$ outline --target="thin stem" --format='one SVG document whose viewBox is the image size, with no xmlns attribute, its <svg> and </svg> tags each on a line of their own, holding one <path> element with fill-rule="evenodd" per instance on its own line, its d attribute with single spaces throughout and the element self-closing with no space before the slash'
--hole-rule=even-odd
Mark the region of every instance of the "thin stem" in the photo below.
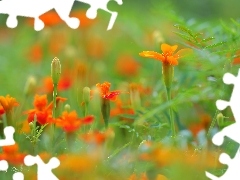
<svg viewBox="0 0 240 180">
<path fill-rule="evenodd" d="M 52 116 L 54 120 L 56 117 L 56 104 L 57 90 L 57 84 L 53 84 L 53 107 Z M 52 144 L 54 140 L 54 134 L 55 128 L 53 122 L 51 127 L 52 139 Z"/>
<path fill-rule="evenodd" d="M 84 106 L 84 116 L 85 118 L 88 114 L 88 103 L 85 103 Z"/>
<path fill-rule="evenodd" d="M 56 118 L 56 104 L 57 90 L 57 84 L 53 84 L 53 115 L 52 113 L 53 118 Z"/>
<path fill-rule="evenodd" d="M 169 111 L 170 121 L 172 134 L 175 139 L 176 135 L 175 125 L 172 113 L 172 108 L 173 107 L 169 106 Z M 169 103 L 171 100 L 171 88 L 166 88 L 167 92 L 167 96 Z"/>
</svg>

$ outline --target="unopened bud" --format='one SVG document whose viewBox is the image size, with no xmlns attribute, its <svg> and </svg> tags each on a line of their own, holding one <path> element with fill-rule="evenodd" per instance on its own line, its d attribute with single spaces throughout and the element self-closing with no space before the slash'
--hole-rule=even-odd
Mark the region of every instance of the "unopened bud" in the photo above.
<svg viewBox="0 0 240 180">
<path fill-rule="evenodd" d="M 70 106 L 71 105 L 67 104 L 64 106 L 64 110 L 68 112 L 70 112 Z"/>
<path fill-rule="evenodd" d="M 29 125 L 30 129 L 33 130 L 35 128 L 33 122 L 30 122 Z"/>
<path fill-rule="evenodd" d="M 60 78 L 61 70 L 61 65 L 59 59 L 56 57 L 55 57 L 52 62 L 51 65 L 51 75 L 53 82 L 53 84 L 58 84 Z"/>
<path fill-rule="evenodd" d="M 34 93 L 34 92 L 36 88 L 36 81 L 35 77 L 31 76 L 29 77 L 28 78 L 25 85 L 24 90 L 24 94 L 27 95 Z"/>
<path fill-rule="evenodd" d="M 223 127 L 224 125 L 224 117 L 222 113 L 219 113 L 216 118 L 217 120 L 217 124 L 218 122 L 219 127 Z"/>
<path fill-rule="evenodd" d="M 88 87 L 84 87 L 83 90 L 83 99 L 84 103 L 88 104 L 90 100 L 90 88 Z"/>
</svg>

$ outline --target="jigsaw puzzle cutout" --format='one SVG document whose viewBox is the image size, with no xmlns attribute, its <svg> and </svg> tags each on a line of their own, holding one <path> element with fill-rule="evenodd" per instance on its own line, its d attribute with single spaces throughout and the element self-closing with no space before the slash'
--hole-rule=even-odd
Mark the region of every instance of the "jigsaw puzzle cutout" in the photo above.
<svg viewBox="0 0 240 180">
<path fill-rule="evenodd" d="M 9 28 L 13 28 L 17 27 L 18 23 L 17 16 L 27 17 L 34 18 L 34 28 L 37 32 L 43 29 L 45 25 L 43 21 L 39 17 L 49 11 L 54 9 L 61 19 L 66 22 L 66 23 L 70 28 L 74 29 L 78 28 L 80 24 L 80 20 L 74 17 L 68 17 L 74 4 L 75 0 L 0 0 L 0 14 L 5 14 L 9 15 L 7 19 L 6 24 Z M 110 0 L 76 0 L 76 1 L 91 5 L 89 6 L 91 7 L 87 10 L 86 15 L 90 20 L 96 18 L 98 9 L 103 10 L 111 14 L 111 17 L 107 29 L 108 30 L 112 29 L 113 26 L 118 14 L 117 12 L 111 11 L 107 8 L 107 5 Z M 123 4 L 122 0 L 115 0 L 119 5 Z"/>
<path fill-rule="evenodd" d="M 4 128 L 4 133 L 5 139 L 0 139 L 0 147 L 5 146 L 14 145 L 15 143 L 13 136 L 13 135 L 15 131 L 15 130 L 12 126 L 8 126 Z"/>
<path fill-rule="evenodd" d="M 235 123 L 232 124 L 226 127 L 219 132 L 213 136 L 212 140 L 214 144 L 218 146 L 222 145 L 224 141 L 224 137 L 228 137 L 233 140 L 240 144 L 240 113 L 239 108 L 240 96 L 239 91 L 240 93 L 240 70 L 239 68 L 238 75 L 239 76 L 235 76 L 229 73 L 226 73 L 223 78 L 224 83 L 227 84 L 233 84 L 234 86 L 229 102 L 228 101 L 220 100 L 216 101 L 216 105 L 219 110 L 223 110 L 229 106 L 232 110 L 233 115 L 235 119 Z M 217 177 L 212 174 L 208 172 L 206 172 L 206 176 L 212 180 L 238 180 L 240 176 L 240 170 L 239 172 L 240 162 L 240 148 L 239 148 L 234 157 L 231 159 L 229 155 L 225 153 L 222 153 L 219 158 L 219 161 L 223 164 L 229 165 L 227 170 L 221 177 Z"/>
<path fill-rule="evenodd" d="M 52 157 L 46 165 L 38 155 L 36 156 L 27 155 L 24 159 L 24 161 L 25 165 L 30 166 L 37 164 L 38 168 L 37 176 L 38 180 L 47 180 L 45 179 L 54 180 L 58 180 L 58 178 L 52 173 L 52 169 L 56 168 L 60 165 L 60 161 L 55 157 Z"/>
<path fill-rule="evenodd" d="M 52 169 L 56 168 L 60 165 L 60 161 L 55 157 L 52 157 L 47 164 L 44 163 L 40 157 L 41 156 L 36 156 L 26 155 L 24 159 L 24 164 L 27 166 L 31 166 L 35 164 L 37 164 L 37 174 L 38 180 L 47 180 L 45 179 L 54 180 L 58 180 L 58 178 L 52 173 Z M 16 144 L 13 137 L 15 130 L 12 126 L 8 126 L 4 128 L 4 131 L 5 139 L 0 139 L 0 147 L 12 145 Z M 9 167 L 8 164 L 9 163 L 5 160 L 0 160 L 0 171 L 7 171 Z M 12 175 L 13 180 L 24 180 L 24 176 L 21 172 L 17 172 Z"/>
</svg>

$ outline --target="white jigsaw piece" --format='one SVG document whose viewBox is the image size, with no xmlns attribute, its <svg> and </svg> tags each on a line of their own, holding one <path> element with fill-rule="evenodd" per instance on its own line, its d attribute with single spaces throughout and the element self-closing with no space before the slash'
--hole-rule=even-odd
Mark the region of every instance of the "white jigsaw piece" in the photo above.
<svg viewBox="0 0 240 180">
<path fill-rule="evenodd" d="M 4 128 L 4 131 L 5 139 L 0 139 L 0 147 L 5 146 L 14 145 L 15 143 L 13 136 L 15 131 L 15 130 L 12 126 L 8 126 Z"/>
<path fill-rule="evenodd" d="M 38 180 L 58 180 L 58 178 L 52 173 L 52 169 L 57 168 L 60 164 L 60 162 L 56 157 L 52 157 L 47 164 L 44 163 L 40 157 L 39 155 L 35 156 L 27 155 L 26 157 L 25 155 L 24 161 L 25 165 L 30 166 L 37 164 L 38 168 L 37 172 L 37 176 Z"/>
<path fill-rule="evenodd" d="M 76 1 L 82 2 L 86 4 L 89 4 L 91 7 L 87 10 L 86 15 L 89 19 L 94 19 L 96 18 L 98 9 L 104 10 L 105 11 L 111 14 L 111 17 L 108 25 L 107 30 L 111 30 L 117 17 L 118 13 L 113 11 L 110 11 L 107 7 L 107 5 L 110 0 L 78 0 Z M 115 1 L 120 5 L 124 4 L 123 3 L 122 0 L 113 0 Z"/>
<path fill-rule="evenodd" d="M 38 31 L 42 30 L 45 26 L 43 21 L 39 17 L 50 10 L 55 9 L 60 18 L 65 21 L 67 25 L 73 29 L 78 28 L 80 24 L 80 20 L 74 17 L 69 17 L 72 8 L 75 0 L 0 0 L 0 14 L 8 14 L 7 22 L 6 23 L 9 28 L 13 28 L 17 27 L 18 23 L 17 16 L 28 17 L 34 18 L 34 30 Z M 107 30 L 112 29 L 114 23 L 117 17 L 118 13 L 113 11 L 110 11 L 107 7 L 107 5 L 110 0 L 76 0 L 90 5 L 91 7 L 87 10 L 86 15 L 90 20 L 96 18 L 98 9 L 101 9 L 111 14 L 110 22 L 109 22 Z M 114 0 L 120 5 L 122 5 L 122 0 Z"/>
<path fill-rule="evenodd" d="M 229 106 L 232 110 L 233 115 L 235 119 L 235 123 L 232 124 L 226 127 L 219 132 L 213 136 L 212 140 L 214 144 L 218 146 L 222 145 L 224 141 L 224 137 L 228 137 L 233 140 L 240 144 L 240 134 L 239 136 L 240 128 L 240 112 L 239 108 L 240 100 L 240 70 L 239 68 L 238 75 L 239 76 L 235 76 L 229 73 L 226 73 L 223 78 L 224 83 L 227 84 L 234 84 L 233 90 L 229 102 L 222 100 L 217 100 L 216 105 L 219 110 L 223 110 Z M 211 179 L 214 180 L 238 180 L 240 176 L 240 170 L 239 172 L 240 162 L 240 150 L 239 148 L 234 158 L 232 160 L 226 153 L 222 153 L 219 158 L 219 160 L 222 164 L 226 164 L 228 165 L 228 169 L 227 170 L 221 177 L 217 177 L 207 172 L 206 171 L 206 176 Z"/>
<path fill-rule="evenodd" d="M 68 26 L 74 29 L 78 27 L 80 23 L 79 19 L 73 17 L 69 17 L 74 1 L 75 0 L 1 0 L 0 3 L 0 14 L 8 14 L 7 22 L 6 23 L 9 28 L 13 28 L 17 27 L 18 23 L 17 16 L 29 17 L 34 18 L 34 28 L 37 32 L 38 31 L 42 30 L 44 27 L 44 22 L 38 18 L 40 16 L 49 11 L 53 9 L 55 9 L 58 14 L 62 20 L 66 22 Z"/>
<path fill-rule="evenodd" d="M 0 171 L 7 171 L 7 170 L 9 166 L 8 167 L 8 162 L 5 160 L 0 160 Z M 18 172 L 14 173 L 12 177 L 13 179 L 14 180 L 24 180 L 24 176 L 21 172 Z"/>
</svg>

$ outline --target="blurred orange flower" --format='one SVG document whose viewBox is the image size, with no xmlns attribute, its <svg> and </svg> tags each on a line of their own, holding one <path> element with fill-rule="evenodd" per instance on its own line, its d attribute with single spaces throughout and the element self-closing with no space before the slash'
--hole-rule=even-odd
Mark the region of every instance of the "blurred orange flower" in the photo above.
<svg viewBox="0 0 240 180">
<path fill-rule="evenodd" d="M 5 111 L 2 105 L 0 103 L 0 118 L 2 114 L 3 115 L 5 112 Z"/>
<path fill-rule="evenodd" d="M 118 73 L 124 76 L 133 76 L 137 75 L 140 67 L 140 64 L 130 56 L 128 55 L 124 55 L 126 56 L 122 56 L 118 58 L 116 65 L 116 69 Z"/>
<path fill-rule="evenodd" d="M 115 102 L 115 107 L 111 109 L 110 114 L 111 117 L 122 115 L 126 114 L 131 115 L 135 114 L 134 113 L 134 110 L 128 106 L 130 106 L 130 104 L 128 105 L 124 105 L 122 101 L 118 98 Z M 133 119 L 127 118 L 120 118 L 127 121 L 131 121 Z"/>
<path fill-rule="evenodd" d="M 109 138 L 113 138 L 115 135 L 114 131 L 112 131 L 114 130 L 110 128 L 103 132 L 97 131 L 88 132 L 90 133 L 80 135 L 80 139 L 81 139 L 87 143 L 91 143 L 99 145 L 105 142 L 105 140 Z"/>
<path fill-rule="evenodd" d="M 40 44 L 34 44 L 30 49 L 29 54 L 28 52 L 28 57 L 31 62 L 36 62 L 36 63 L 41 61 L 43 56 L 42 48 Z"/>
<path fill-rule="evenodd" d="M 144 57 L 151 58 L 161 61 L 166 64 L 173 65 L 178 65 L 178 59 L 182 57 L 191 51 L 189 50 L 191 49 L 184 49 L 180 50 L 174 54 L 174 53 L 178 47 L 177 45 L 169 46 L 171 45 L 166 44 L 162 44 L 161 47 L 162 53 L 160 53 L 152 51 L 144 51 L 140 53 L 139 54 L 139 55 Z"/>
<path fill-rule="evenodd" d="M 96 37 L 90 37 L 90 38 L 87 42 L 86 47 L 87 55 L 93 58 L 100 59 L 105 55 L 106 51 L 105 41 L 103 39 Z"/>
<path fill-rule="evenodd" d="M 14 107 L 19 105 L 20 104 L 16 101 L 17 100 L 9 95 L 5 96 L 7 97 L 1 96 L 0 97 L 0 107 L 1 106 L 3 107 L 1 109 L 1 107 L 0 108 L 3 113 L 3 110 L 6 112 L 10 112 L 13 108 Z"/>
<path fill-rule="evenodd" d="M 47 95 L 40 95 L 36 94 L 34 98 L 34 109 L 29 110 L 24 113 L 28 114 L 28 121 L 29 123 L 33 121 L 34 119 L 35 114 L 36 114 L 38 123 L 41 123 L 39 124 L 43 125 L 49 122 L 50 122 L 52 115 L 53 102 L 52 102 L 48 104 Z M 60 101 L 64 102 L 66 99 L 67 98 L 57 97 L 57 104 Z"/>
<path fill-rule="evenodd" d="M 232 64 L 237 65 L 235 64 L 240 64 L 240 50 L 238 50 L 235 55 L 235 59 L 234 57 Z"/>
<path fill-rule="evenodd" d="M 64 111 L 60 117 L 55 120 L 53 120 L 57 127 L 62 127 L 65 132 L 73 132 L 80 128 L 80 126 L 84 124 L 88 124 L 92 122 L 94 118 L 93 116 L 88 116 L 84 118 L 78 118 L 76 111 L 69 112 L 65 111 Z"/>
<path fill-rule="evenodd" d="M 129 180 L 148 180 L 148 178 L 146 174 L 147 173 L 142 173 L 139 178 L 138 178 L 136 174 L 135 173 L 131 175 L 128 179 Z"/>
<path fill-rule="evenodd" d="M 85 177 L 87 175 L 83 173 L 87 173 L 88 176 L 91 175 L 98 164 L 98 161 L 99 163 L 101 157 L 98 157 L 100 153 L 98 151 L 97 153 L 99 153 L 96 155 L 92 153 L 90 154 L 63 154 L 57 157 L 60 161 L 61 163 L 59 167 L 54 171 L 57 173 L 55 173 L 57 177 L 62 177 L 59 179 L 64 179 L 68 180 L 71 179 L 75 180 L 80 179 L 95 179 L 93 178 L 82 178 L 80 177 Z"/>
<path fill-rule="evenodd" d="M 65 74 L 61 75 L 59 80 L 58 87 L 57 86 L 58 90 L 59 91 L 63 91 L 68 89 L 72 86 L 73 80 L 73 79 L 70 75 L 63 73 Z M 53 91 L 53 84 L 52 77 L 50 76 L 48 76 L 43 79 L 43 86 L 41 90 L 45 93 L 52 93 Z"/>
<path fill-rule="evenodd" d="M 210 125 L 211 121 L 211 117 L 207 114 L 204 114 L 200 116 L 200 122 L 196 123 L 194 123 L 190 124 L 189 129 L 193 134 L 194 137 L 196 137 L 198 133 L 202 130 L 206 130 L 207 131 Z"/>
<path fill-rule="evenodd" d="M 89 143 L 93 143 L 98 145 L 102 144 L 105 140 L 106 138 L 106 134 L 98 131 L 93 131 L 95 132 L 89 132 L 91 133 L 81 135 L 81 137 L 79 137 L 85 141 L 85 142 Z"/>
<path fill-rule="evenodd" d="M 19 148 L 18 144 L 15 143 L 14 145 L 4 146 L 2 148 L 3 151 L 0 155 L 0 160 L 5 160 L 9 163 L 15 165 L 19 165 L 24 164 L 24 158 L 26 155 L 27 154 L 19 153 Z"/>
<path fill-rule="evenodd" d="M 111 100 L 115 100 L 116 98 L 120 93 L 120 91 L 118 90 L 114 91 L 110 91 L 110 89 L 111 83 L 107 82 L 105 82 L 101 84 L 99 83 L 97 83 L 96 86 L 99 90 L 102 98 L 104 99 Z"/>
<path fill-rule="evenodd" d="M 218 155 L 214 152 L 208 151 L 200 152 L 196 152 L 196 150 L 194 149 L 183 150 L 172 147 L 165 147 L 162 145 L 159 146 L 154 148 L 149 154 L 150 159 L 157 164 L 162 167 L 174 164 L 175 163 L 181 163 L 187 166 L 190 166 L 195 168 L 199 170 L 209 168 L 215 168 L 221 164 L 217 161 L 217 159 Z"/>
</svg>

